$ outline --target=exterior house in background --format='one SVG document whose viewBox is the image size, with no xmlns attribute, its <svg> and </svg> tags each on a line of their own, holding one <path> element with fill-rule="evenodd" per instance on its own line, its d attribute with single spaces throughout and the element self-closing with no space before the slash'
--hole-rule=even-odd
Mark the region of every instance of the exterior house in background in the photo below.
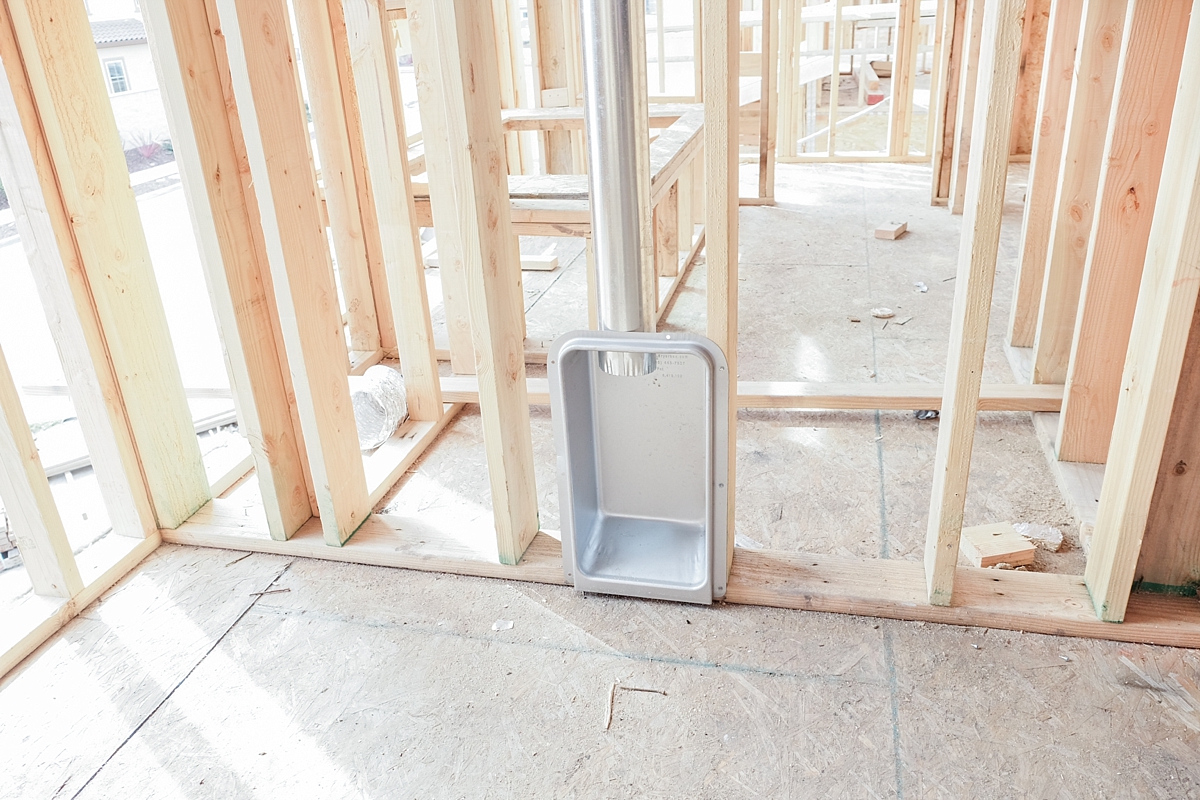
<svg viewBox="0 0 1200 800">
<path fill-rule="evenodd" d="M 167 141 L 169 134 L 165 111 L 158 87 L 156 74 L 137 0 L 91 0 L 87 4 L 94 42 L 112 103 L 118 129 L 125 149 L 129 150 L 149 143 Z"/>
</svg>

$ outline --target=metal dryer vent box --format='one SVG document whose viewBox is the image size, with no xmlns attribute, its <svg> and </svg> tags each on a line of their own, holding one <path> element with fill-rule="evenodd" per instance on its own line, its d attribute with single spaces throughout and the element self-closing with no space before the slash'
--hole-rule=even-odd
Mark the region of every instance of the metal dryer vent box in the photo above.
<svg viewBox="0 0 1200 800">
<path fill-rule="evenodd" d="M 547 363 L 557 459 L 564 568 L 568 582 L 583 591 L 707 604 L 724 596 L 727 582 L 728 430 L 728 368 L 723 352 L 710 340 L 695 335 L 581 331 L 564 334 L 554 342 Z M 646 374 L 611 374 L 604 369 L 606 361 L 653 365 Z"/>
</svg>

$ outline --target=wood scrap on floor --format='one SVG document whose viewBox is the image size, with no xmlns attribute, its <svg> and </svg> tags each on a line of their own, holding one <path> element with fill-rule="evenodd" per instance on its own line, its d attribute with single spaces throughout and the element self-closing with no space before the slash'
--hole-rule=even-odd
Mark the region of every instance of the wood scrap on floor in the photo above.
<svg viewBox="0 0 1200 800">
<path fill-rule="evenodd" d="M 552 271 L 558 268 L 559 262 L 557 255 L 527 255 L 523 254 L 521 257 L 521 270 L 548 271 Z"/>
<path fill-rule="evenodd" d="M 1005 564 L 1015 567 L 1033 564 L 1036 548 L 1032 542 L 1019 534 L 1011 523 L 1003 522 L 962 529 L 960 548 L 963 555 L 976 567 L 989 567 Z"/>
<path fill-rule="evenodd" d="M 907 222 L 889 222 L 879 226 L 875 230 L 875 238 L 889 240 L 894 240 L 899 238 L 907 232 Z"/>
</svg>

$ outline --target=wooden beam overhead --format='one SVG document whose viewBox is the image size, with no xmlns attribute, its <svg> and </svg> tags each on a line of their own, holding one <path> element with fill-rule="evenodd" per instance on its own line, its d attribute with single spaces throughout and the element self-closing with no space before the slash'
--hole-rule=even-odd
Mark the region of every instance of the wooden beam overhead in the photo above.
<svg viewBox="0 0 1200 800">
<path fill-rule="evenodd" d="M 1003 210 L 1016 83 L 1025 0 L 1000 0 L 988 3 L 984 11 L 978 85 L 957 280 L 951 322 L 950 343 L 936 455 L 925 554 L 925 568 L 929 603 L 946 606 L 951 604 L 974 437 Z"/>
</svg>

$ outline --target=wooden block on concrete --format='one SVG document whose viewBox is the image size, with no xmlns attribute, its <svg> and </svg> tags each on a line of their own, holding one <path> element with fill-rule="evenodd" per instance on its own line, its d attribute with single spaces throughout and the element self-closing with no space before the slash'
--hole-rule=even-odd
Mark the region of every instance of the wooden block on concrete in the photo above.
<svg viewBox="0 0 1200 800">
<path fill-rule="evenodd" d="M 961 534 L 960 551 L 975 567 L 988 567 L 1003 563 L 1016 567 L 1033 564 L 1036 547 L 1030 540 L 1020 535 L 1009 522 L 964 528 Z"/>
<path fill-rule="evenodd" d="M 894 240 L 900 238 L 907 230 L 907 222 L 888 222 L 876 228 L 875 233 L 875 238 L 880 239 Z"/>
<path fill-rule="evenodd" d="M 559 264 L 557 255 L 527 255 L 523 254 L 521 257 L 521 270 L 552 271 L 558 268 Z"/>
</svg>

